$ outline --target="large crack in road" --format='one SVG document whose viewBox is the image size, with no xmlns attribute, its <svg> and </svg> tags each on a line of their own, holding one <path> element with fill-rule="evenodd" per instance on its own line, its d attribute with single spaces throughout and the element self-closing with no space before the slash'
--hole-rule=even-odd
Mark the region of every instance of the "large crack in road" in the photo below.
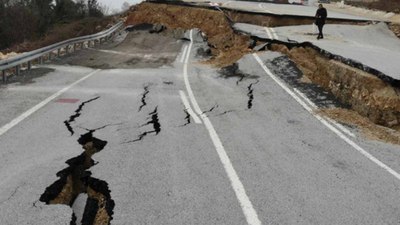
<svg viewBox="0 0 400 225">
<path fill-rule="evenodd" d="M 73 214 L 71 218 L 71 224 L 76 224 L 77 215 L 76 214 L 73 206 L 75 201 L 79 195 L 84 194 L 88 195 L 82 218 L 79 224 L 90 225 L 109 224 L 112 219 L 113 211 L 115 204 L 111 197 L 109 188 L 107 182 L 93 177 L 89 169 L 96 164 L 92 158 L 93 155 L 103 150 L 107 144 L 107 141 L 101 140 L 93 136 L 93 132 L 91 131 L 80 136 L 78 142 L 84 150 L 84 152 L 78 156 L 65 161 L 69 166 L 56 174 L 59 179 L 46 188 L 45 192 L 41 196 L 39 200 L 47 204 L 62 204 L 70 206 L 73 210 Z"/>
<path fill-rule="evenodd" d="M 140 112 L 144 106 L 145 107 L 147 105 L 146 98 L 150 91 L 149 90 L 150 85 L 146 85 L 144 88 L 144 91 L 142 95 L 141 101 L 142 105 L 141 104 L 138 110 L 138 112 Z"/>
<path fill-rule="evenodd" d="M 161 125 L 159 121 L 158 112 L 158 107 L 157 105 L 152 113 L 151 111 L 148 115 L 150 116 L 149 121 L 139 127 L 144 127 L 151 124 L 153 125 L 153 130 L 149 131 L 146 131 L 140 134 L 137 139 L 132 140 L 124 142 L 125 144 L 130 143 L 141 141 L 143 138 L 149 134 L 155 133 L 155 135 L 158 135 L 161 131 Z"/>
<path fill-rule="evenodd" d="M 93 177 L 89 169 L 97 164 L 92 158 L 93 155 L 103 150 L 107 144 L 107 141 L 99 139 L 93 136 L 94 132 L 116 124 L 108 124 L 92 130 L 84 128 L 87 133 L 81 135 L 77 141 L 81 145 L 84 150 L 81 154 L 66 161 L 68 167 L 56 173 L 59 179 L 45 189 L 39 200 L 49 205 L 58 204 L 62 204 L 70 206 L 73 211 L 71 218 L 71 225 L 77 224 L 88 225 L 104 225 L 109 224 L 112 219 L 113 211 L 115 204 L 111 197 L 107 182 Z M 98 96 L 81 103 L 71 116 L 64 123 L 72 136 L 75 132 L 71 125 L 81 114 L 83 108 L 86 104 L 101 98 Z M 77 208 L 84 208 L 81 214 Z"/>
<path fill-rule="evenodd" d="M 75 122 L 76 119 L 81 116 L 81 112 L 86 104 L 96 100 L 100 98 L 99 96 L 88 100 L 81 103 L 75 111 L 75 114 L 71 115 L 68 120 L 65 120 L 64 123 L 68 130 L 71 134 L 71 136 L 74 135 L 75 132 L 71 125 L 72 122 Z"/>
<path fill-rule="evenodd" d="M 257 84 L 259 81 L 258 79 L 256 82 L 252 83 L 247 87 L 248 91 L 247 96 L 249 97 L 247 105 L 247 109 L 251 109 L 253 106 L 254 94 L 254 90 L 253 85 Z"/>
</svg>

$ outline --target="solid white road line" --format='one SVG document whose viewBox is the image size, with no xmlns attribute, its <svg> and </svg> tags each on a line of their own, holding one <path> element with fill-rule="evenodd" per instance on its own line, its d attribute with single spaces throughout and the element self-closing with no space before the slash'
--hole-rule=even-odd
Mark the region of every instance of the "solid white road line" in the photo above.
<svg viewBox="0 0 400 225">
<path fill-rule="evenodd" d="M 277 77 L 267 68 L 258 55 L 254 53 L 253 55 L 256 60 L 260 65 L 266 73 L 268 75 L 282 88 L 292 97 L 305 109 L 309 112 L 323 124 L 347 143 L 355 149 L 364 156 L 385 170 L 391 174 L 400 181 L 400 174 L 376 158 L 350 139 L 338 129 L 332 125 L 326 120 L 317 114 L 313 113 L 313 110 L 301 99 L 291 90 Z"/>
<path fill-rule="evenodd" d="M 356 137 L 356 135 L 342 125 L 331 119 L 327 117 L 323 117 L 327 120 L 332 124 L 336 126 L 339 129 L 348 135 L 354 138 Z M 301 92 L 296 88 L 293 88 L 293 90 L 309 104 L 313 109 L 313 110 L 317 110 L 319 109 L 306 95 Z"/>
<path fill-rule="evenodd" d="M 304 95 L 306 94 L 304 94 L 297 89 L 298 88 L 293 88 L 294 91 L 308 103 L 312 108 L 317 109 L 318 109 L 317 105 L 313 104 L 315 103 L 313 102 Z"/>
<path fill-rule="evenodd" d="M 275 39 L 278 39 L 278 36 L 274 28 L 271 27 L 270 29 L 272 34 Z"/>
<path fill-rule="evenodd" d="M 195 111 L 198 115 L 202 115 L 202 111 L 199 106 L 196 100 L 195 99 L 192 89 L 189 82 L 188 75 L 188 62 L 190 54 L 191 49 L 193 45 L 192 37 L 193 33 L 193 30 L 191 30 L 190 33 L 190 42 L 187 53 L 184 65 L 183 73 L 184 81 L 189 98 L 192 104 Z"/>
<path fill-rule="evenodd" d="M 188 47 L 189 46 L 185 45 L 184 48 L 182 55 L 180 59 L 180 62 L 183 63 L 186 56 L 186 54 Z"/>
<path fill-rule="evenodd" d="M 0 136 L 2 135 L 12 128 L 31 115 L 59 96 L 74 86 L 90 77 L 96 73 L 100 71 L 100 69 L 99 69 L 92 72 L 66 87 L 52 95 L 38 104 L 33 107 L 2 127 L 0 129 Z"/>
<path fill-rule="evenodd" d="M 263 7 L 263 3 L 259 3 L 258 6 L 260 9 L 264 10 L 264 12 L 271 14 L 273 14 L 271 11 L 267 10 Z"/>
<path fill-rule="evenodd" d="M 195 114 L 191 107 L 184 91 L 180 90 L 179 92 L 181 97 L 181 99 L 186 109 L 190 116 L 194 119 L 195 123 L 200 124 L 202 123 L 200 119 L 197 115 L 198 114 Z"/>
<path fill-rule="evenodd" d="M 269 39 L 273 39 L 273 37 L 268 27 L 264 27 L 265 30 L 269 38 Z"/>
<path fill-rule="evenodd" d="M 216 149 L 218 155 L 221 161 L 231 183 L 233 189 L 248 223 L 250 225 L 261 225 L 261 222 L 258 217 L 257 213 L 254 208 L 246 192 L 244 187 L 231 162 L 226 152 L 220 139 L 207 115 L 200 112 L 202 112 L 193 94 L 188 78 L 188 64 L 190 53 L 193 44 L 192 37 L 193 33 L 191 29 L 190 36 L 191 42 L 189 46 L 188 53 L 185 61 L 183 73 L 186 87 L 189 94 L 190 100 L 196 111 L 200 116 L 204 123 L 207 130 Z"/>
<path fill-rule="evenodd" d="M 142 57 L 146 59 L 150 59 L 155 57 L 166 56 L 174 56 L 175 54 L 176 53 L 170 52 L 159 53 L 156 55 L 152 54 L 134 53 L 136 54 L 131 53 L 121 52 L 120 51 L 106 50 L 102 49 L 88 48 L 90 50 L 107 53 L 112 54 L 120 55 L 124 56 L 137 57 Z"/>
</svg>

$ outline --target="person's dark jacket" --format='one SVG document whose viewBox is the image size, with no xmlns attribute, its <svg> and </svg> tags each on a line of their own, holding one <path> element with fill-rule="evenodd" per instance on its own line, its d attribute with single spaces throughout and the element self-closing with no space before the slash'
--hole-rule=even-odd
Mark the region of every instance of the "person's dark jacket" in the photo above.
<svg viewBox="0 0 400 225">
<path fill-rule="evenodd" d="M 315 24 L 318 25 L 324 25 L 326 21 L 327 15 L 327 10 L 324 8 L 319 8 L 316 13 L 316 19 Z"/>
</svg>

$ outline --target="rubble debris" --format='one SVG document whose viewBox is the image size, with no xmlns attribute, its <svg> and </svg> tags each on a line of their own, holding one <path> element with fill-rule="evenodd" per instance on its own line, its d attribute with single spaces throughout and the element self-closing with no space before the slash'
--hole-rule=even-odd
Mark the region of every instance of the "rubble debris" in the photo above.
<svg viewBox="0 0 400 225">
<path fill-rule="evenodd" d="M 297 65 L 307 78 L 329 91 L 343 103 L 349 105 L 354 110 L 377 124 L 389 127 L 397 127 L 400 123 L 400 88 L 393 85 L 377 77 L 359 69 L 354 68 L 339 61 L 327 58 L 312 48 L 308 47 L 297 47 L 289 48 L 282 44 L 271 44 L 271 50 L 280 52 L 289 56 Z"/>
<path fill-rule="evenodd" d="M 224 14 L 218 11 L 200 8 L 188 7 L 163 4 L 157 4 L 145 2 L 132 8 L 132 10 L 126 22 L 127 25 L 135 25 L 143 23 L 156 24 L 161 24 L 170 29 L 183 29 L 188 30 L 194 28 L 198 28 L 206 34 L 207 40 L 210 46 L 213 57 L 211 58 L 210 62 L 217 66 L 226 66 L 231 64 L 239 59 L 245 54 L 252 52 L 248 45 L 250 38 L 244 35 L 236 34 L 232 29 Z"/>
</svg>

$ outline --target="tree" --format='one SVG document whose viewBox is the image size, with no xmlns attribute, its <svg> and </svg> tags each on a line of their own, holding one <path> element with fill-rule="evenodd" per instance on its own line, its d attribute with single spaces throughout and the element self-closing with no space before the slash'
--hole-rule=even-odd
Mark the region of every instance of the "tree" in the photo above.
<svg viewBox="0 0 400 225">
<path fill-rule="evenodd" d="M 22 42 L 25 40 L 35 36 L 38 29 L 38 19 L 33 13 L 31 9 L 26 5 L 27 3 L 22 1 L 18 2 L 5 1 L 1 1 L 0 11 L 0 15 L 2 19 L 0 21 L 0 49 L 6 48 L 16 42 Z"/>
<path fill-rule="evenodd" d="M 88 9 L 88 15 L 92 17 L 102 17 L 103 15 L 103 13 L 99 4 L 97 0 L 88 0 L 88 5 L 87 3 Z"/>
<path fill-rule="evenodd" d="M 77 4 L 71 0 L 55 0 L 54 12 L 56 20 L 57 21 L 67 20 L 71 20 L 77 18 L 78 18 Z"/>
<path fill-rule="evenodd" d="M 30 3 L 31 9 L 34 15 L 38 20 L 39 32 L 40 34 L 44 34 L 50 26 L 52 24 L 53 18 L 53 3 L 52 5 L 53 0 L 32 0 Z"/>
<path fill-rule="evenodd" d="M 124 12 L 130 9 L 130 4 L 129 3 L 125 1 L 122 5 L 121 10 L 122 8 L 122 12 Z"/>
<path fill-rule="evenodd" d="M 81 18 L 85 17 L 87 14 L 87 6 L 85 0 L 77 0 L 76 3 L 78 17 Z"/>
</svg>

